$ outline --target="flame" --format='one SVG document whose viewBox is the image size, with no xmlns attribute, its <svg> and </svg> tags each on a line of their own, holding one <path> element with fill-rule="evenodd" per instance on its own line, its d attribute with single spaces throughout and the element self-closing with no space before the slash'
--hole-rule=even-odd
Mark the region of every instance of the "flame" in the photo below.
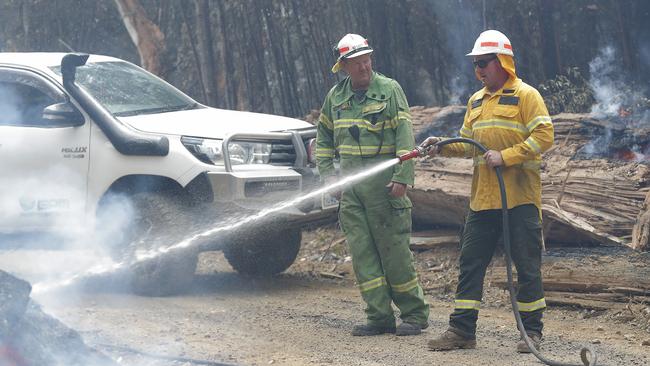
<svg viewBox="0 0 650 366">
<path fill-rule="evenodd" d="M 626 117 L 630 116 L 632 114 L 632 110 L 630 108 L 626 108 L 622 106 L 619 109 L 618 115 L 623 118 Z"/>
<path fill-rule="evenodd" d="M 630 162 L 634 162 L 645 161 L 649 159 L 645 155 L 626 148 L 627 149 L 622 149 L 614 152 L 613 157 L 619 160 L 621 160 Z"/>
</svg>

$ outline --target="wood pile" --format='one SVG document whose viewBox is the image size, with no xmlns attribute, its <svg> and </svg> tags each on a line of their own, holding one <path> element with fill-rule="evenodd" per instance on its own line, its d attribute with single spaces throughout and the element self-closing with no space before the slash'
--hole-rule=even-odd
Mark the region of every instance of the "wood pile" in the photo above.
<svg viewBox="0 0 650 366">
<path fill-rule="evenodd" d="M 634 115 L 607 120 L 595 119 L 586 114 L 570 114 L 564 113 L 553 116 L 555 131 L 555 144 L 544 156 L 542 171 L 544 228 L 547 244 L 589 245 L 606 244 L 623 244 L 631 247 L 633 229 L 650 188 L 650 173 L 647 152 L 650 141 L 650 128 L 646 124 L 635 123 Z M 432 158 L 419 161 L 416 166 L 416 184 L 409 194 L 414 203 L 413 216 L 415 224 L 450 226 L 461 226 L 468 208 L 473 163 L 468 159 Z M 418 143 L 428 136 L 457 136 L 466 107 L 458 106 L 429 108 L 415 107 L 411 109 L 416 139 Z M 636 246 L 647 249 L 647 233 L 646 244 Z"/>
</svg>

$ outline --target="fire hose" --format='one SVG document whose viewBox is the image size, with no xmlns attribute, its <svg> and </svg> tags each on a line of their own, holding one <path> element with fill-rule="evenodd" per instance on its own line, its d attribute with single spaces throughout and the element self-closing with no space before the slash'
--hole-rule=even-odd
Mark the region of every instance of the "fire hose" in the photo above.
<svg viewBox="0 0 650 366">
<path fill-rule="evenodd" d="M 513 283 L 512 262 L 510 240 L 510 230 L 509 225 L 507 200 L 501 166 L 496 166 L 495 170 L 499 183 L 500 189 L 502 208 L 503 241 L 506 261 L 506 267 L 508 287 L 512 309 L 516 320 L 517 326 L 522 338 L 530 350 L 539 360 L 548 365 L 555 366 L 576 366 L 573 364 L 560 362 L 549 359 L 545 357 L 535 348 L 527 334 L 523 325 L 519 312 L 519 308 L 516 299 L 516 295 Z M 420 146 L 408 153 L 404 154 L 399 157 L 400 162 L 414 158 L 426 156 L 431 148 L 438 147 L 454 143 L 467 143 L 475 146 L 483 153 L 488 151 L 485 147 L 476 141 L 466 138 L 453 138 L 440 141 L 432 145 L 425 147 Z M 595 366 L 597 361 L 597 355 L 592 346 L 586 346 L 581 349 L 580 356 L 584 366 Z"/>
</svg>

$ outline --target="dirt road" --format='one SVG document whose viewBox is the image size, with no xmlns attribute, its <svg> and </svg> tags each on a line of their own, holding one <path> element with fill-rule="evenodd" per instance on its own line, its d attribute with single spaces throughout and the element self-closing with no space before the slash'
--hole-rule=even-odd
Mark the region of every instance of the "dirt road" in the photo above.
<svg viewBox="0 0 650 366">
<path fill-rule="evenodd" d="M 350 328 L 364 319 L 362 301 L 352 281 L 312 277 L 299 263 L 286 274 L 273 278 L 259 280 L 240 277 L 229 268 L 220 253 L 203 253 L 194 287 L 178 297 L 149 298 L 117 293 L 55 294 L 38 299 L 46 305 L 45 310 L 81 333 L 87 343 L 105 352 L 124 365 L 267 365 L 271 364 L 288 365 L 541 365 L 532 355 L 521 355 L 513 352 L 518 336 L 511 315 L 507 310 L 488 306 L 480 314 L 477 349 L 433 354 L 426 349 L 426 341 L 445 329 L 452 302 L 427 296 L 432 306 L 430 326 L 423 335 L 411 337 L 384 336 L 361 338 L 349 335 Z M 647 332 L 630 325 L 615 323 L 599 318 L 580 319 L 580 313 L 575 311 L 551 310 L 546 314 L 545 354 L 554 359 L 579 363 L 579 345 L 594 342 L 602 365 L 650 365 L 649 347 L 640 345 L 643 340 L 650 338 Z"/>
</svg>

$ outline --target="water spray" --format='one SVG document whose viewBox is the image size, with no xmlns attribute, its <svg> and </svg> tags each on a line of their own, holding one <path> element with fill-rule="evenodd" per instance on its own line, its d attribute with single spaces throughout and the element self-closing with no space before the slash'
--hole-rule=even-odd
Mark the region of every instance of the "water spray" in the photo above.
<svg viewBox="0 0 650 366">
<path fill-rule="evenodd" d="M 173 252 L 199 245 L 202 239 L 210 238 L 221 233 L 236 230 L 247 224 L 258 221 L 268 216 L 299 204 L 304 201 L 319 197 L 323 194 L 340 189 L 345 186 L 363 179 L 399 163 L 398 157 L 377 164 L 363 171 L 342 178 L 332 184 L 313 191 L 301 196 L 278 203 L 253 215 L 237 219 L 222 225 L 192 235 L 181 241 L 169 246 L 138 252 L 133 260 L 116 263 L 98 265 L 88 270 L 84 273 L 79 273 L 58 281 L 36 283 L 33 287 L 33 293 L 42 293 L 69 286 L 89 277 L 111 274 L 128 269 L 145 261 L 152 260 L 163 255 L 169 255 Z"/>
<path fill-rule="evenodd" d="M 501 166 L 494 167 L 499 182 L 502 206 L 503 228 L 503 240 L 506 256 L 506 267 L 508 286 L 512 308 L 516 322 L 522 338 L 525 342 L 533 354 L 541 361 L 548 365 L 555 366 L 575 366 L 575 364 L 564 363 L 551 360 L 543 356 L 533 345 L 524 328 L 519 312 L 519 308 L 516 299 L 516 294 L 513 283 L 512 264 L 510 241 L 510 232 L 508 220 L 507 197 L 506 198 L 505 186 L 502 174 Z M 489 151 L 483 145 L 471 139 L 463 138 L 450 138 L 428 146 L 418 146 L 413 150 L 398 157 L 400 163 L 413 158 L 426 156 L 431 149 L 441 147 L 448 144 L 455 143 L 467 143 L 475 146 L 483 153 Z M 592 346 L 586 346 L 581 349 L 580 355 L 583 366 L 595 366 L 597 361 L 597 355 Z"/>
</svg>

